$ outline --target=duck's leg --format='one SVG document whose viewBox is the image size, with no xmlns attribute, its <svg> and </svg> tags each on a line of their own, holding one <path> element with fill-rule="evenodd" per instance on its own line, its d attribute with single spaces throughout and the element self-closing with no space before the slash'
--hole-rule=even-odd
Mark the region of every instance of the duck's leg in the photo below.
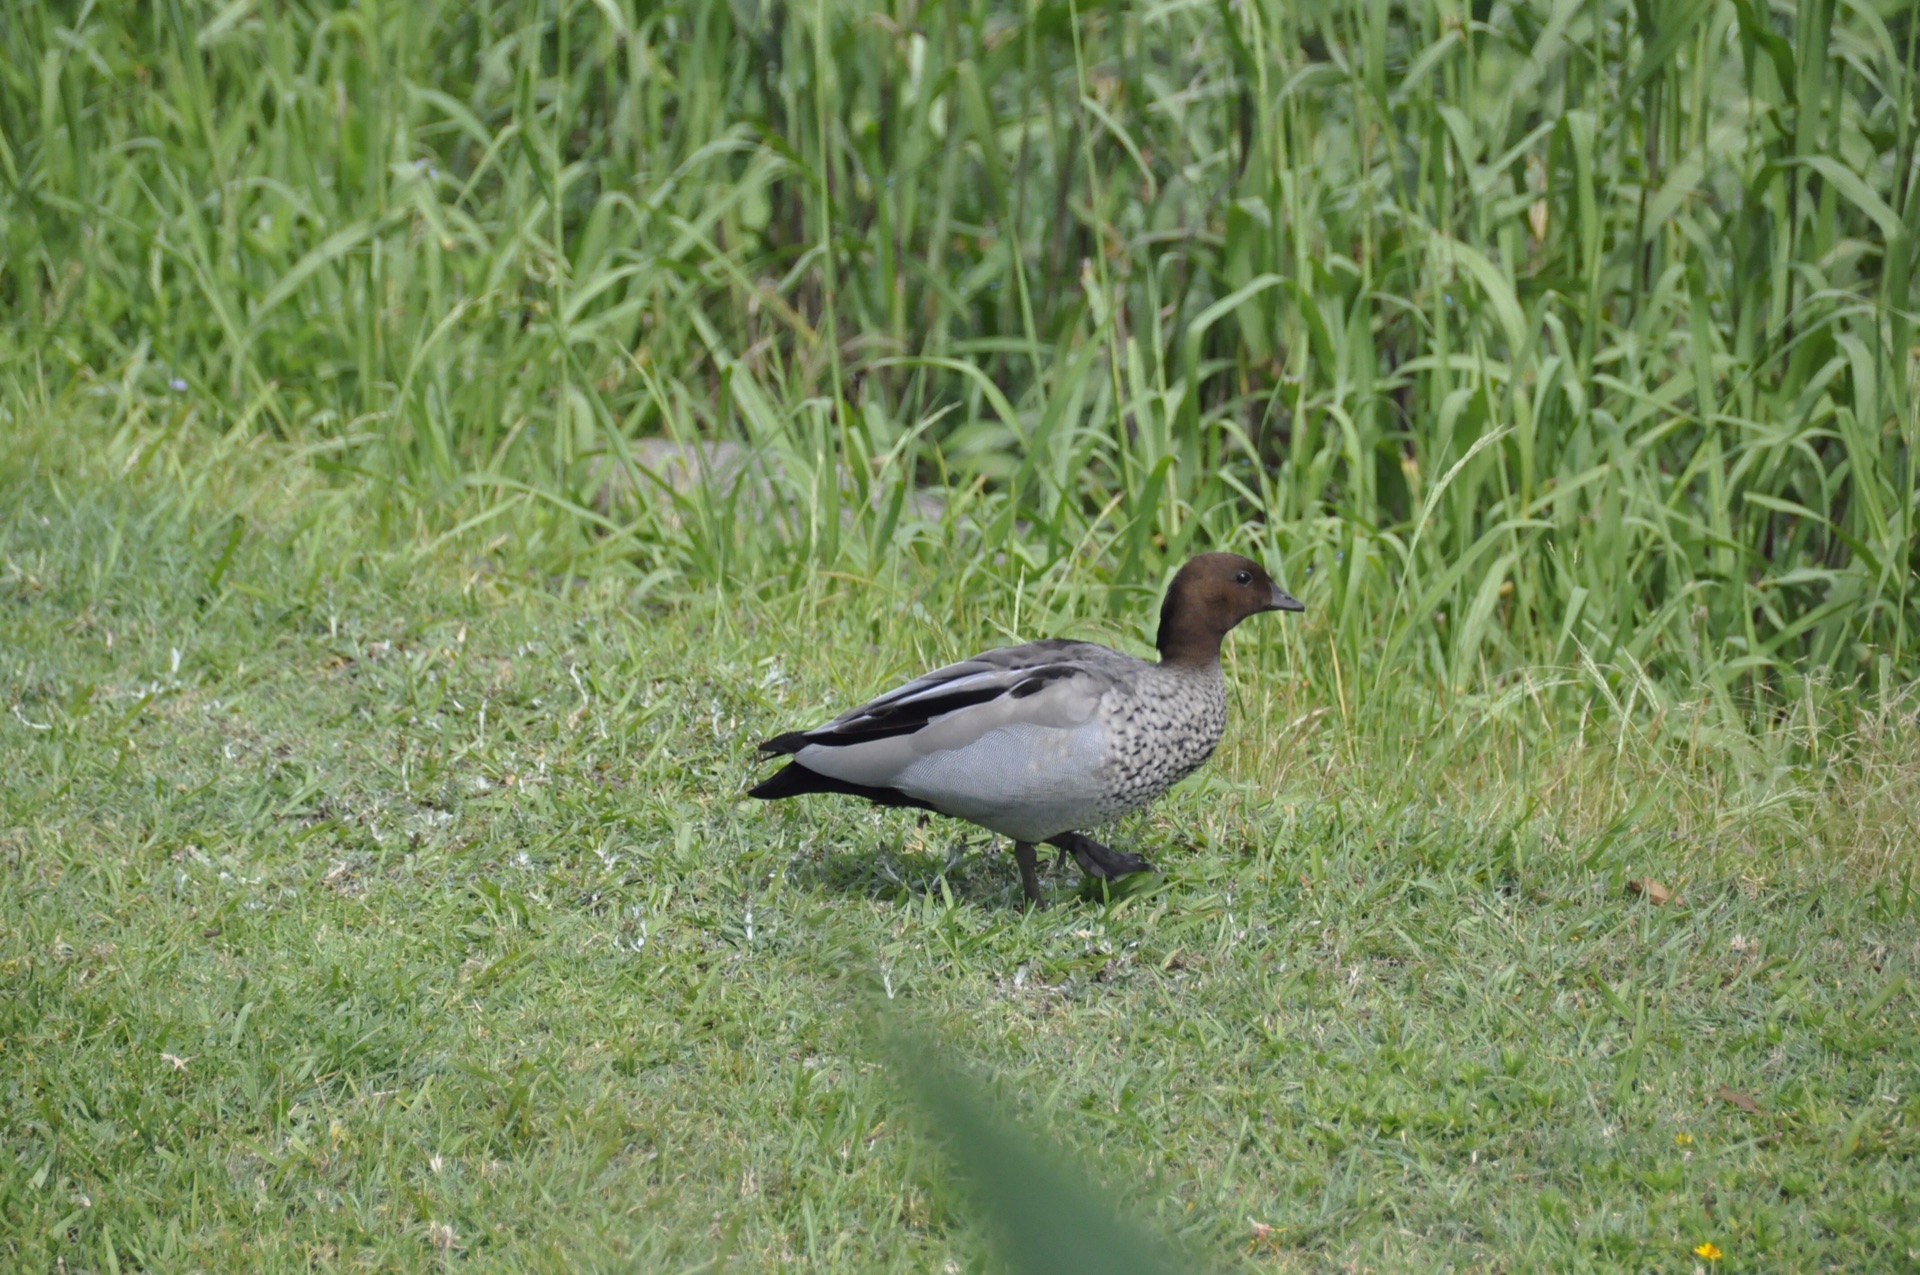
<svg viewBox="0 0 1920 1275">
<path fill-rule="evenodd" d="M 1045 900 L 1040 888 L 1037 872 L 1037 856 L 1034 844 L 1015 840 L 1014 851 L 1020 874 L 1023 890 L 1029 902 L 1037 906 L 1044 906 Z"/>
<path fill-rule="evenodd" d="M 1112 879 L 1136 872 L 1154 870 L 1150 862 L 1138 856 L 1115 850 L 1080 833 L 1068 832 L 1049 839 L 1047 843 L 1073 856 L 1084 874 L 1090 877 Z"/>
</svg>

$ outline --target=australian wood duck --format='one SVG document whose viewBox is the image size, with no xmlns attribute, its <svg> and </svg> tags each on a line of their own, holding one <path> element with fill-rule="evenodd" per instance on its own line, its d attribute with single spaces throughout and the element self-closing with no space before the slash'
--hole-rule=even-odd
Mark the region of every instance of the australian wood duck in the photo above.
<svg viewBox="0 0 1920 1275">
<path fill-rule="evenodd" d="M 1261 611 L 1305 609 L 1256 563 L 1238 555 L 1211 552 L 1192 559 L 1175 575 L 1163 603 L 1156 643 L 1162 659 L 1156 664 L 1087 641 L 1045 640 L 986 652 L 933 671 L 813 729 L 783 733 L 759 745 L 764 753 L 792 756 L 793 762 L 748 792 L 766 800 L 819 792 L 856 795 L 885 806 L 916 807 L 966 820 L 1012 839 L 1027 899 L 1041 903 L 1035 846 L 1044 842 L 1073 857 L 1088 876 L 1111 878 L 1152 867 L 1145 859 L 1112 849 L 1078 832 L 1142 808 L 1201 765 L 1217 747 L 1226 723 L 1226 698 L 1219 658 L 1222 640 L 1240 621 Z"/>
</svg>

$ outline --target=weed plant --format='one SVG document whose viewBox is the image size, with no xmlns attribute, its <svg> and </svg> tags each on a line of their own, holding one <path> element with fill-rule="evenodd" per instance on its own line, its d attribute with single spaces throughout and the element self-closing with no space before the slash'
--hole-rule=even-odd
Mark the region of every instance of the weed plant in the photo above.
<svg viewBox="0 0 1920 1275">
<path fill-rule="evenodd" d="M 1439 696 L 1532 681 L 1530 696 L 1669 717 L 1672 696 L 1701 697 L 1716 728 L 1742 728 L 1839 683 L 1885 697 L 1916 673 L 1914 240 L 1920 231 L 1920 23 L 1900 0 L 1419 3 L 870 3 L 237 5 L 23 4 L 0 30 L 0 288 L 17 375 L 65 385 L 184 386 L 196 429 L 294 438 L 390 493 L 389 518 L 499 531 L 556 565 L 614 558 L 650 578 L 742 587 L 808 569 L 915 576 L 977 562 L 1007 589 L 1074 587 L 1086 561 L 1119 586 L 1110 613 L 1135 614 L 1163 573 L 1194 547 L 1233 544 L 1267 557 L 1314 607 L 1349 706 L 1408 685 Z M 741 443 L 758 482 L 675 483 L 638 439 Z"/>
</svg>

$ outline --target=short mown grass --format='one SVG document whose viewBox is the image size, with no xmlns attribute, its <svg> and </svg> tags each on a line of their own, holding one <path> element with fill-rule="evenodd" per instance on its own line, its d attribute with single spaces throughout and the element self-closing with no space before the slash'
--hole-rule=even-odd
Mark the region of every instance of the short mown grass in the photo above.
<svg viewBox="0 0 1920 1275">
<path fill-rule="evenodd" d="M 19 1270 L 425 1269 L 981 1269 L 988 1253 L 860 1020 L 867 998 L 892 999 L 982 1069 L 1029 1130 L 1085 1155 L 1109 1199 L 1220 1269 L 1694 1269 L 1711 1243 L 1724 1270 L 1911 1268 L 1920 1245 L 1920 1046 L 1911 852 L 1920 779 L 1911 700 L 1807 762 L 1760 774 L 1632 732 L 1535 746 L 1515 719 L 1458 708 L 1412 748 L 1381 719 L 1299 710 L 1326 618 L 1249 624 L 1231 646 L 1235 722 L 1217 763 L 1119 835 L 1165 870 L 1152 890 L 1108 904 L 1054 877 L 1055 907 L 1027 913 L 1005 854 L 962 826 L 825 799 L 770 809 L 741 801 L 755 740 L 978 643 L 1066 630 L 1140 647 L 1137 630 L 1060 609 L 970 609 L 939 571 L 889 582 L 810 575 L 717 592 L 644 595 L 626 573 L 555 580 L 474 548 L 363 530 L 364 510 L 290 448 L 89 431 L 83 403 L 5 451 L 0 532 L 0 757 L 0 1253 Z M 1625 888 L 1649 876 L 1680 896 L 1656 907 Z"/>
</svg>

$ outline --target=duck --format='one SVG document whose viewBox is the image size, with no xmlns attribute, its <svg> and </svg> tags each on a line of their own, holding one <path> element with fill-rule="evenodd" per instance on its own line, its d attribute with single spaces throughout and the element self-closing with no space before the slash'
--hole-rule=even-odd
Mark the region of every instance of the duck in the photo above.
<svg viewBox="0 0 1920 1275">
<path fill-rule="evenodd" d="M 1193 557 L 1173 576 L 1160 609 L 1155 663 L 1091 642 L 1051 639 L 993 649 L 927 673 L 813 728 L 782 733 L 759 744 L 761 754 L 791 758 L 784 768 L 748 790 L 748 797 L 770 801 L 820 793 L 856 796 L 883 807 L 918 808 L 965 821 L 1012 840 L 1024 895 L 1031 905 L 1045 906 L 1038 875 L 1037 846 L 1056 848 L 1061 866 L 1070 855 L 1087 877 L 1109 880 L 1153 868 L 1146 859 L 1108 847 L 1083 832 L 1144 808 L 1201 766 L 1217 748 L 1228 718 L 1220 656 L 1223 639 L 1242 621 L 1261 612 L 1303 612 L 1304 605 L 1281 588 L 1255 560 L 1219 551 Z"/>
</svg>

